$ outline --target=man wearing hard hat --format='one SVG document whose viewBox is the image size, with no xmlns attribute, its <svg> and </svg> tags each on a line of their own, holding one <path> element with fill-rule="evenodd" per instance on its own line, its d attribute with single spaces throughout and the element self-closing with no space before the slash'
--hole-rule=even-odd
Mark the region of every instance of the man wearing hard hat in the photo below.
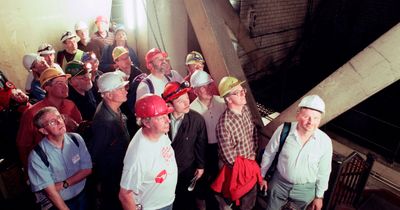
<svg viewBox="0 0 400 210">
<path fill-rule="evenodd" d="M 180 82 L 169 82 L 165 87 L 162 95 L 163 99 L 175 110 L 170 114 L 171 128 L 168 134 L 172 142 L 171 144 L 176 154 L 176 159 L 178 166 L 178 181 L 176 189 L 176 198 L 174 202 L 174 209 L 177 210 L 184 209 L 189 210 L 196 209 L 196 204 L 199 209 L 205 209 L 205 203 L 204 199 L 200 197 L 202 191 L 204 187 L 204 179 L 199 179 L 203 177 L 206 157 L 207 132 L 205 122 L 202 116 L 198 113 L 190 109 L 190 105 L 188 93 L 190 89 L 188 82 L 178 83 Z M 188 191 L 188 186 L 192 184 L 193 188 L 196 182 L 198 183 L 196 188 Z"/>
<path fill-rule="evenodd" d="M 96 111 L 93 118 L 92 129 L 93 133 L 90 150 L 98 183 L 100 186 L 100 210 L 112 209 L 116 210 L 123 209 L 118 199 L 119 183 L 121 177 L 123 165 L 123 159 L 130 140 L 126 122 L 126 117 L 121 111 L 120 107 L 127 99 L 127 92 L 126 88 L 128 83 L 122 74 L 115 72 L 108 72 L 101 75 L 97 82 L 98 86 L 98 90 L 103 98 L 97 107 Z"/>
<path fill-rule="evenodd" d="M 174 108 L 169 107 L 161 97 L 153 94 L 146 94 L 137 101 L 135 105 L 137 121 L 141 127 L 130 142 L 129 146 L 124 159 L 124 164 L 120 186 L 119 198 L 125 210 L 126 209 L 160 209 L 171 210 L 175 197 L 175 189 L 177 182 L 178 170 L 175 158 L 175 154 L 169 138 L 166 134 L 170 127 L 168 114 L 172 112 Z"/>
<path fill-rule="evenodd" d="M 79 49 L 85 52 L 94 52 L 97 58 L 101 58 L 102 54 L 103 43 L 98 39 L 94 39 L 92 40 L 89 36 L 89 31 L 88 27 L 86 23 L 82 21 L 80 21 L 75 24 L 75 30 L 76 34 L 79 38 L 79 40 L 77 43 L 78 49 Z"/>
<path fill-rule="evenodd" d="M 60 39 L 64 47 L 64 50 L 62 50 L 58 51 L 56 57 L 56 62 L 63 68 L 61 69 L 65 69 L 67 63 L 73 60 L 81 60 L 84 52 L 78 48 L 77 42 L 75 34 L 69 31 L 65 31 L 62 35 Z"/>
<path fill-rule="evenodd" d="M 30 94 L 30 98 L 35 99 L 34 103 L 35 102 L 42 100 L 45 96 L 45 91 L 41 88 L 39 80 L 41 73 L 49 67 L 44 58 L 38 55 L 39 54 L 30 53 L 23 56 L 23 63 L 24 67 L 28 70 L 29 73 L 26 81 L 25 90 Z"/>
<path fill-rule="evenodd" d="M 198 97 L 190 104 L 190 108 L 196 111 L 202 115 L 205 120 L 206 125 L 207 129 L 208 142 L 207 151 L 207 162 L 206 166 L 209 174 L 214 180 L 218 172 L 218 149 L 216 133 L 216 126 L 220 116 L 226 110 L 226 106 L 224 100 L 219 96 L 213 95 L 213 91 L 212 86 L 214 85 L 214 81 L 208 73 L 204 71 L 200 70 L 196 70 L 192 75 L 190 79 L 190 83 L 194 93 Z"/>
<path fill-rule="evenodd" d="M 262 180 L 259 167 L 255 160 L 256 154 L 258 147 L 258 139 L 257 130 L 254 123 L 249 109 L 246 105 L 246 89 L 242 88 L 243 81 L 239 81 L 236 77 L 228 76 L 221 79 L 218 88 L 220 96 L 224 98 L 227 108 L 220 117 L 216 127 L 216 131 L 219 147 L 219 155 L 224 165 L 218 177 L 211 187 L 218 192 L 222 191 L 223 196 L 228 198 L 235 203 L 239 209 L 253 209 L 256 201 L 256 183 L 262 184 Z M 246 180 L 243 182 L 235 181 L 229 182 L 230 178 L 225 178 L 220 174 L 229 174 L 225 177 L 231 177 L 231 180 Z M 228 189 L 224 186 L 230 186 Z M 229 193 L 225 193 L 227 189 Z M 227 184 L 223 183 L 230 182 Z"/>
<path fill-rule="evenodd" d="M 35 104 L 24 112 L 21 118 L 20 125 L 16 141 L 21 161 L 26 168 L 29 153 L 34 147 L 43 138 L 43 134 L 37 130 L 33 123 L 33 116 L 42 108 L 48 106 L 56 107 L 58 111 L 62 114 L 65 120 L 66 128 L 68 132 L 74 132 L 82 120 L 81 114 L 75 104 L 71 101 L 67 99 L 68 95 L 68 88 L 67 81 L 72 76 L 53 68 L 49 68 L 42 72 L 39 79 L 41 87 L 46 93 L 46 97 L 42 100 Z"/>
<path fill-rule="evenodd" d="M 325 105 L 323 100 L 317 95 L 310 95 L 303 98 L 298 106 L 299 108 L 296 117 L 297 122 L 292 122 L 289 131 L 280 153 L 274 174 L 270 182 L 264 181 L 262 188 L 268 188 L 269 195 L 267 203 L 267 210 L 271 210 L 280 209 L 289 199 L 298 207 L 295 209 L 306 209 L 309 204 L 313 210 L 320 210 L 322 207 L 324 193 L 328 187 L 328 183 L 331 170 L 332 152 L 332 143 L 330 138 L 322 131 L 318 129 L 322 117 L 325 112 Z M 265 149 L 262 160 L 261 167 L 261 172 L 264 176 L 270 167 L 276 154 L 279 153 L 280 141 L 280 136 L 284 126 L 282 125 L 276 130 Z"/>
</svg>

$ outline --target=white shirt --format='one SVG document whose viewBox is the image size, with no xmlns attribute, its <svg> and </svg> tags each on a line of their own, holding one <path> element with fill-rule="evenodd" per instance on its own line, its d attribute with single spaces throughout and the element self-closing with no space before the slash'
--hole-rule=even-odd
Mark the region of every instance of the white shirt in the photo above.
<svg viewBox="0 0 400 210">
<path fill-rule="evenodd" d="M 180 116 L 182 117 L 176 118 L 175 118 L 173 114 L 170 115 L 171 127 L 171 132 L 172 142 L 173 142 L 177 133 L 182 122 L 185 115 Z"/>
<path fill-rule="evenodd" d="M 166 78 L 163 74 L 162 79 L 160 79 L 156 77 L 152 74 L 148 75 L 147 78 L 149 78 L 153 85 L 154 89 L 154 94 L 158 95 L 159 97 L 163 93 L 165 85 L 169 82 L 167 78 Z M 136 99 L 137 100 L 143 96 L 144 95 L 151 92 L 150 91 L 149 86 L 143 81 L 141 81 L 138 86 L 137 90 L 137 94 Z"/>
<path fill-rule="evenodd" d="M 148 140 L 143 134 L 141 128 L 135 135 L 129 145 L 124 160 L 124 164 L 120 186 L 127 190 L 132 190 L 134 193 L 135 202 L 142 205 L 145 210 L 160 209 L 173 203 L 175 196 L 175 191 L 177 180 L 178 171 L 173 148 L 170 146 L 171 142 L 167 135 L 162 135 L 157 142 Z"/>
<path fill-rule="evenodd" d="M 316 197 L 323 197 L 324 192 L 327 190 L 328 186 L 329 176 L 331 171 L 332 153 L 332 143 L 330 138 L 324 132 L 319 129 L 317 129 L 307 142 L 302 146 L 301 140 L 297 132 L 297 122 L 293 122 L 288 136 L 283 147 L 278 160 L 277 169 L 283 178 L 289 182 L 295 184 L 311 183 L 316 182 Z M 277 128 L 266 147 L 263 156 L 261 166 L 261 172 L 263 176 L 265 175 L 272 162 L 279 147 L 279 140 L 283 125 L 282 125 Z"/>
<path fill-rule="evenodd" d="M 210 106 L 208 107 L 201 102 L 198 98 L 198 97 L 190 104 L 190 108 L 195 111 L 196 111 L 202 115 L 205 120 L 207 131 L 208 139 L 208 143 L 210 144 L 214 144 L 218 142 L 217 140 L 216 133 L 216 126 L 221 115 L 226 109 L 226 107 L 225 103 L 221 97 L 217 96 L 213 96 Z"/>
</svg>

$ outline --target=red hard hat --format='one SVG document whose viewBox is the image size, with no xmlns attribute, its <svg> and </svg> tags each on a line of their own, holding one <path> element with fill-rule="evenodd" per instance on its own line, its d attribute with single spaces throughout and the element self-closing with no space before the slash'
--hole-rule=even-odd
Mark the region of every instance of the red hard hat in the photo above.
<svg viewBox="0 0 400 210">
<path fill-rule="evenodd" d="M 157 54 L 158 54 L 163 52 L 159 49 L 157 48 L 153 48 L 147 52 L 145 56 L 145 61 L 147 66 L 153 59 Z"/>
<path fill-rule="evenodd" d="M 164 91 L 162 94 L 162 98 L 167 102 L 171 102 L 173 100 L 190 91 L 189 83 L 186 81 L 182 82 L 184 83 L 174 82 L 170 82 L 165 86 Z"/>
<path fill-rule="evenodd" d="M 136 102 L 135 107 L 136 116 L 142 118 L 154 117 L 163 115 L 171 113 L 174 109 L 172 107 L 168 107 L 166 103 L 160 96 L 153 94 L 147 94 L 142 97 Z"/>
</svg>

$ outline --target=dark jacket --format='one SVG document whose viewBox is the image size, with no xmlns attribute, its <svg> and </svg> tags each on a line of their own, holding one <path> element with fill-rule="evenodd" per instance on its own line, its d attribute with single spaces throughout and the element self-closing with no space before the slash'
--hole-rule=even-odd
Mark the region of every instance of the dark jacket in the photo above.
<svg viewBox="0 0 400 210">
<path fill-rule="evenodd" d="M 123 161 L 127 147 L 130 141 L 128 131 L 126 125 L 126 116 L 122 113 L 118 114 L 113 111 L 102 101 L 98 106 L 94 117 L 92 126 L 93 136 L 91 141 L 90 150 L 94 167 L 97 171 L 100 178 L 105 177 L 111 173 L 115 173 L 122 174 Z"/>
<path fill-rule="evenodd" d="M 83 120 L 87 120 L 92 121 L 96 108 L 97 104 L 96 99 L 92 91 L 90 90 L 86 92 L 84 96 L 79 93 L 70 85 L 68 85 L 69 87 L 69 92 L 68 99 L 72 100 L 78 108 L 81 113 Z"/>
<path fill-rule="evenodd" d="M 207 136 L 207 132 L 205 122 L 202 116 L 198 113 L 190 109 L 189 113 L 185 114 L 177 133 L 171 144 L 174 150 L 179 173 L 190 167 L 203 169 L 205 164 L 206 147 L 208 140 Z M 168 134 L 171 140 L 171 130 Z"/>
</svg>

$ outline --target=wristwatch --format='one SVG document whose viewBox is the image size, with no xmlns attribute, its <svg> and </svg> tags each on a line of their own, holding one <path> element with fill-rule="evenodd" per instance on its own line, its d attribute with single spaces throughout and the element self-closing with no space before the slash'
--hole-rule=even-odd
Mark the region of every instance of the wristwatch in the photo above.
<svg viewBox="0 0 400 210">
<path fill-rule="evenodd" d="M 63 188 L 66 189 L 69 187 L 69 183 L 65 180 L 63 182 Z"/>
</svg>

